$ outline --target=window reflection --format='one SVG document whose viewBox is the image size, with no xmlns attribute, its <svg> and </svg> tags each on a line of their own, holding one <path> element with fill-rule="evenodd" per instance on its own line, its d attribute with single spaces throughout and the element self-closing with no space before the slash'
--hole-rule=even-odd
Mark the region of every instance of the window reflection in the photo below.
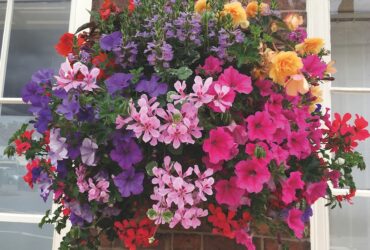
<svg viewBox="0 0 370 250">
<path fill-rule="evenodd" d="M 33 72 L 44 67 L 58 68 L 63 59 L 55 53 L 54 45 L 58 42 L 60 35 L 68 31 L 70 5 L 70 1 L 60 1 L 16 1 L 14 5 L 13 21 L 12 26 L 5 84 L 4 97 L 19 97 L 21 89 L 30 78 Z"/>
</svg>

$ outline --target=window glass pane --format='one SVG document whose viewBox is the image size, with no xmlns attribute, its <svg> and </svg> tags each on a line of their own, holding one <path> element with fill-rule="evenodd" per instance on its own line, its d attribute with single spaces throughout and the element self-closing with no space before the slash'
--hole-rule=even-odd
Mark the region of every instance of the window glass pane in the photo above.
<svg viewBox="0 0 370 250">
<path fill-rule="evenodd" d="M 8 250 L 14 249 L 15 250 L 28 250 L 32 249 L 43 250 L 50 250 L 52 247 L 53 227 L 50 225 L 45 225 L 41 230 L 37 224 L 13 223 L 6 223 L 0 222 L 0 235 L 1 249 Z"/>
<path fill-rule="evenodd" d="M 370 1 L 358 0 L 331 0 L 331 20 L 332 59 L 336 61 L 336 68 L 338 69 L 338 73 L 333 76 L 337 79 L 332 86 L 353 87 L 370 87 L 370 5 Z"/>
<path fill-rule="evenodd" d="M 370 215 L 368 211 L 370 210 L 370 199 L 366 198 L 356 198 L 353 200 L 354 204 L 353 205 L 345 204 L 342 209 L 338 207 L 330 211 L 330 250 L 362 250 L 369 249 L 370 245 L 369 241 L 370 237 Z"/>
<path fill-rule="evenodd" d="M 41 68 L 45 67 L 58 68 L 63 60 L 63 58 L 57 55 L 54 49 L 54 45 L 58 42 L 60 36 L 64 33 L 68 31 L 69 18 L 70 12 L 70 1 L 62 0 L 57 1 L 15 1 L 14 8 L 13 21 L 11 33 L 4 94 L 5 97 L 19 97 L 23 86 L 30 78 L 32 73 Z"/>
<path fill-rule="evenodd" d="M 17 109 L 15 109 L 8 105 L 2 105 L 2 112 L 6 110 L 10 114 L 0 116 L 0 196 L 0 212 L 28 213 L 39 214 L 43 214 L 46 210 L 51 208 L 52 198 L 52 193 L 46 203 L 44 203 L 39 193 L 38 187 L 36 186 L 31 190 L 25 182 L 24 183 L 23 177 L 26 173 L 26 167 L 25 169 L 26 161 L 22 157 L 16 157 L 9 159 L 3 155 L 3 152 L 10 136 L 24 123 L 28 121 L 31 118 L 27 116 L 17 116 L 11 113 L 18 113 Z M 18 108 L 26 105 L 17 105 Z M 14 250 L 19 248 L 10 248 Z"/>
<path fill-rule="evenodd" d="M 2 0 L 0 0 L 0 49 L 1 51 L 2 43 L 4 27 L 5 16 L 6 10 L 6 5 L 7 7 L 6 1 Z"/>
<path fill-rule="evenodd" d="M 352 114 L 359 114 L 365 117 L 370 122 L 370 111 L 369 107 L 370 101 L 370 94 L 364 93 L 332 93 L 332 105 L 333 113 L 337 112 L 343 115 L 343 114 L 348 112 Z M 357 184 L 357 189 L 370 189 L 370 168 L 368 168 L 364 171 L 354 170 L 354 177 Z M 364 143 L 360 143 L 357 149 L 360 152 L 364 155 L 366 164 L 370 167 L 370 141 L 368 140 Z"/>
</svg>

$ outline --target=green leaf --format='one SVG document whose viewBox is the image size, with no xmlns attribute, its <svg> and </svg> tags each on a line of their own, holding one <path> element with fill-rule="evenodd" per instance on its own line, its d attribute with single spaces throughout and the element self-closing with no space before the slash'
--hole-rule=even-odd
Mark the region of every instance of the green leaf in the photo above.
<svg viewBox="0 0 370 250">
<path fill-rule="evenodd" d="M 147 216 L 150 220 L 154 220 L 157 215 L 157 212 L 153 209 L 149 209 L 146 214 L 147 214 Z"/>
<path fill-rule="evenodd" d="M 153 161 L 149 162 L 145 167 L 146 171 L 149 176 L 154 176 L 153 172 L 153 168 L 158 166 L 157 162 Z"/>
<path fill-rule="evenodd" d="M 173 213 L 170 211 L 168 210 L 163 213 L 163 218 L 166 223 L 170 223 L 173 217 Z"/>
<path fill-rule="evenodd" d="M 172 75 L 176 75 L 179 80 L 185 80 L 189 78 L 193 73 L 191 69 L 185 66 L 184 66 L 182 67 L 181 67 L 177 69 L 171 69 L 170 72 Z"/>
</svg>

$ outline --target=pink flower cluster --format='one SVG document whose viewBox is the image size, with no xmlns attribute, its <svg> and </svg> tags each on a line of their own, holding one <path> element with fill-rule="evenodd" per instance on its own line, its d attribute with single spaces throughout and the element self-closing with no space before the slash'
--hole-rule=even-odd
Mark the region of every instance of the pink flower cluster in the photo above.
<svg viewBox="0 0 370 250">
<path fill-rule="evenodd" d="M 155 185 L 154 192 L 151 196 L 151 199 L 156 202 L 152 208 L 155 212 L 154 220 L 156 224 L 163 224 L 167 222 L 171 228 L 175 227 L 179 222 L 186 229 L 198 227 L 201 223 L 199 219 L 208 215 L 208 211 L 196 206 L 203 201 L 207 201 L 206 195 L 209 196 L 213 194 L 212 187 L 214 183 L 214 179 L 212 177 L 213 171 L 209 169 L 202 173 L 197 166 L 189 167 L 184 173 L 181 165 L 177 162 L 172 162 L 169 156 L 164 157 L 164 164 L 163 168 L 153 167 L 153 173 L 155 177 L 151 181 Z M 175 211 L 174 215 L 169 219 L 165 218 L 165 213 L 171 213 Z"/>
<path fill-rule="evenodd" d="M 81 62 L 77 62 L 72 65 L 68 60 L 60 65 L 62 66 L 59 71 L 59 76 L 55 76 L 57 83 L 56 89 L 64 89 L 67 93 L 72 89 L 76 89 L 80 87 L 85 91 L 91 91 L 100 87 L 96 83 L 97 78 L 101 70 L 95 67 L 89 71 L 88 67 Z"/>
<path fill-rule="evenodd" d="M 148 142 L 153 146 L 157 145 L 160 142 L 171 145 L 176 149 L 179 148 L 182 143 L 193 144 L 196 142 L 193 138 L 199 138 L 202 136 L 201 132 L 202 128 L 199 127 L 198 108 L 190 103 L 186 103 L 182 105 L 181 109 L 177 109 L 173 104 L 169 103 L 165 109 L 161 108 L 158 108 L 159 104 L 154 97 L 150 99 L 145 95 L 142 95 L 138 102 L 139 110 L 136 109 L 135 105 L 131 102 L 130 116 L 125 119 L 119 116 L 116 119 L 117 130 L 127 125 L 126 130 L 132 130 L 137 138 L 142 138 L 144 142 Z"/>
<path fill-rule="evenodd" d="M 88 178 L 87 182 L 86 180 L 86 168 L 84 165 L 80 165 L 77 169 L 76 167 L 77 184 L 80 193 L 83 193 L 88 192 L 88 200 L 90 201 L 94 200 L 99 202 L 106 203 L 109 201 L 109 193 L 110 191 L 108 189 L 110 184 L 109 183 L 106 179 L 100 176 L 98 176 L 95 178 Z"/>
</svg>

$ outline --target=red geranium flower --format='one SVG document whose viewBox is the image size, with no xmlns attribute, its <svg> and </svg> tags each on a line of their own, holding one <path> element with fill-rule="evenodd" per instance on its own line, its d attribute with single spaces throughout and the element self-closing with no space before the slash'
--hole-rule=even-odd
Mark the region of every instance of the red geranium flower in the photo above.
<svg viewBox="0 0 370 250">
<path fill-rule="evenodd" d="M 67 57 L 69 53 L 72 53 L 73 51 L 73 44 L 74 34 L 70 33 L 66 33 L 61 36 L 59 41 L 55 46 L 57 53 L 65 57 Z"/>
<path fill-rule="evenodd" d="M 110 1 L 112 0 L 105 0 L 102 5 L 100 9 L 100 15 L 103 20 L 107 20 L 112 12 L 116 13 L 120 12 L 120 10 L 115 4 Z"/>
</svg>

